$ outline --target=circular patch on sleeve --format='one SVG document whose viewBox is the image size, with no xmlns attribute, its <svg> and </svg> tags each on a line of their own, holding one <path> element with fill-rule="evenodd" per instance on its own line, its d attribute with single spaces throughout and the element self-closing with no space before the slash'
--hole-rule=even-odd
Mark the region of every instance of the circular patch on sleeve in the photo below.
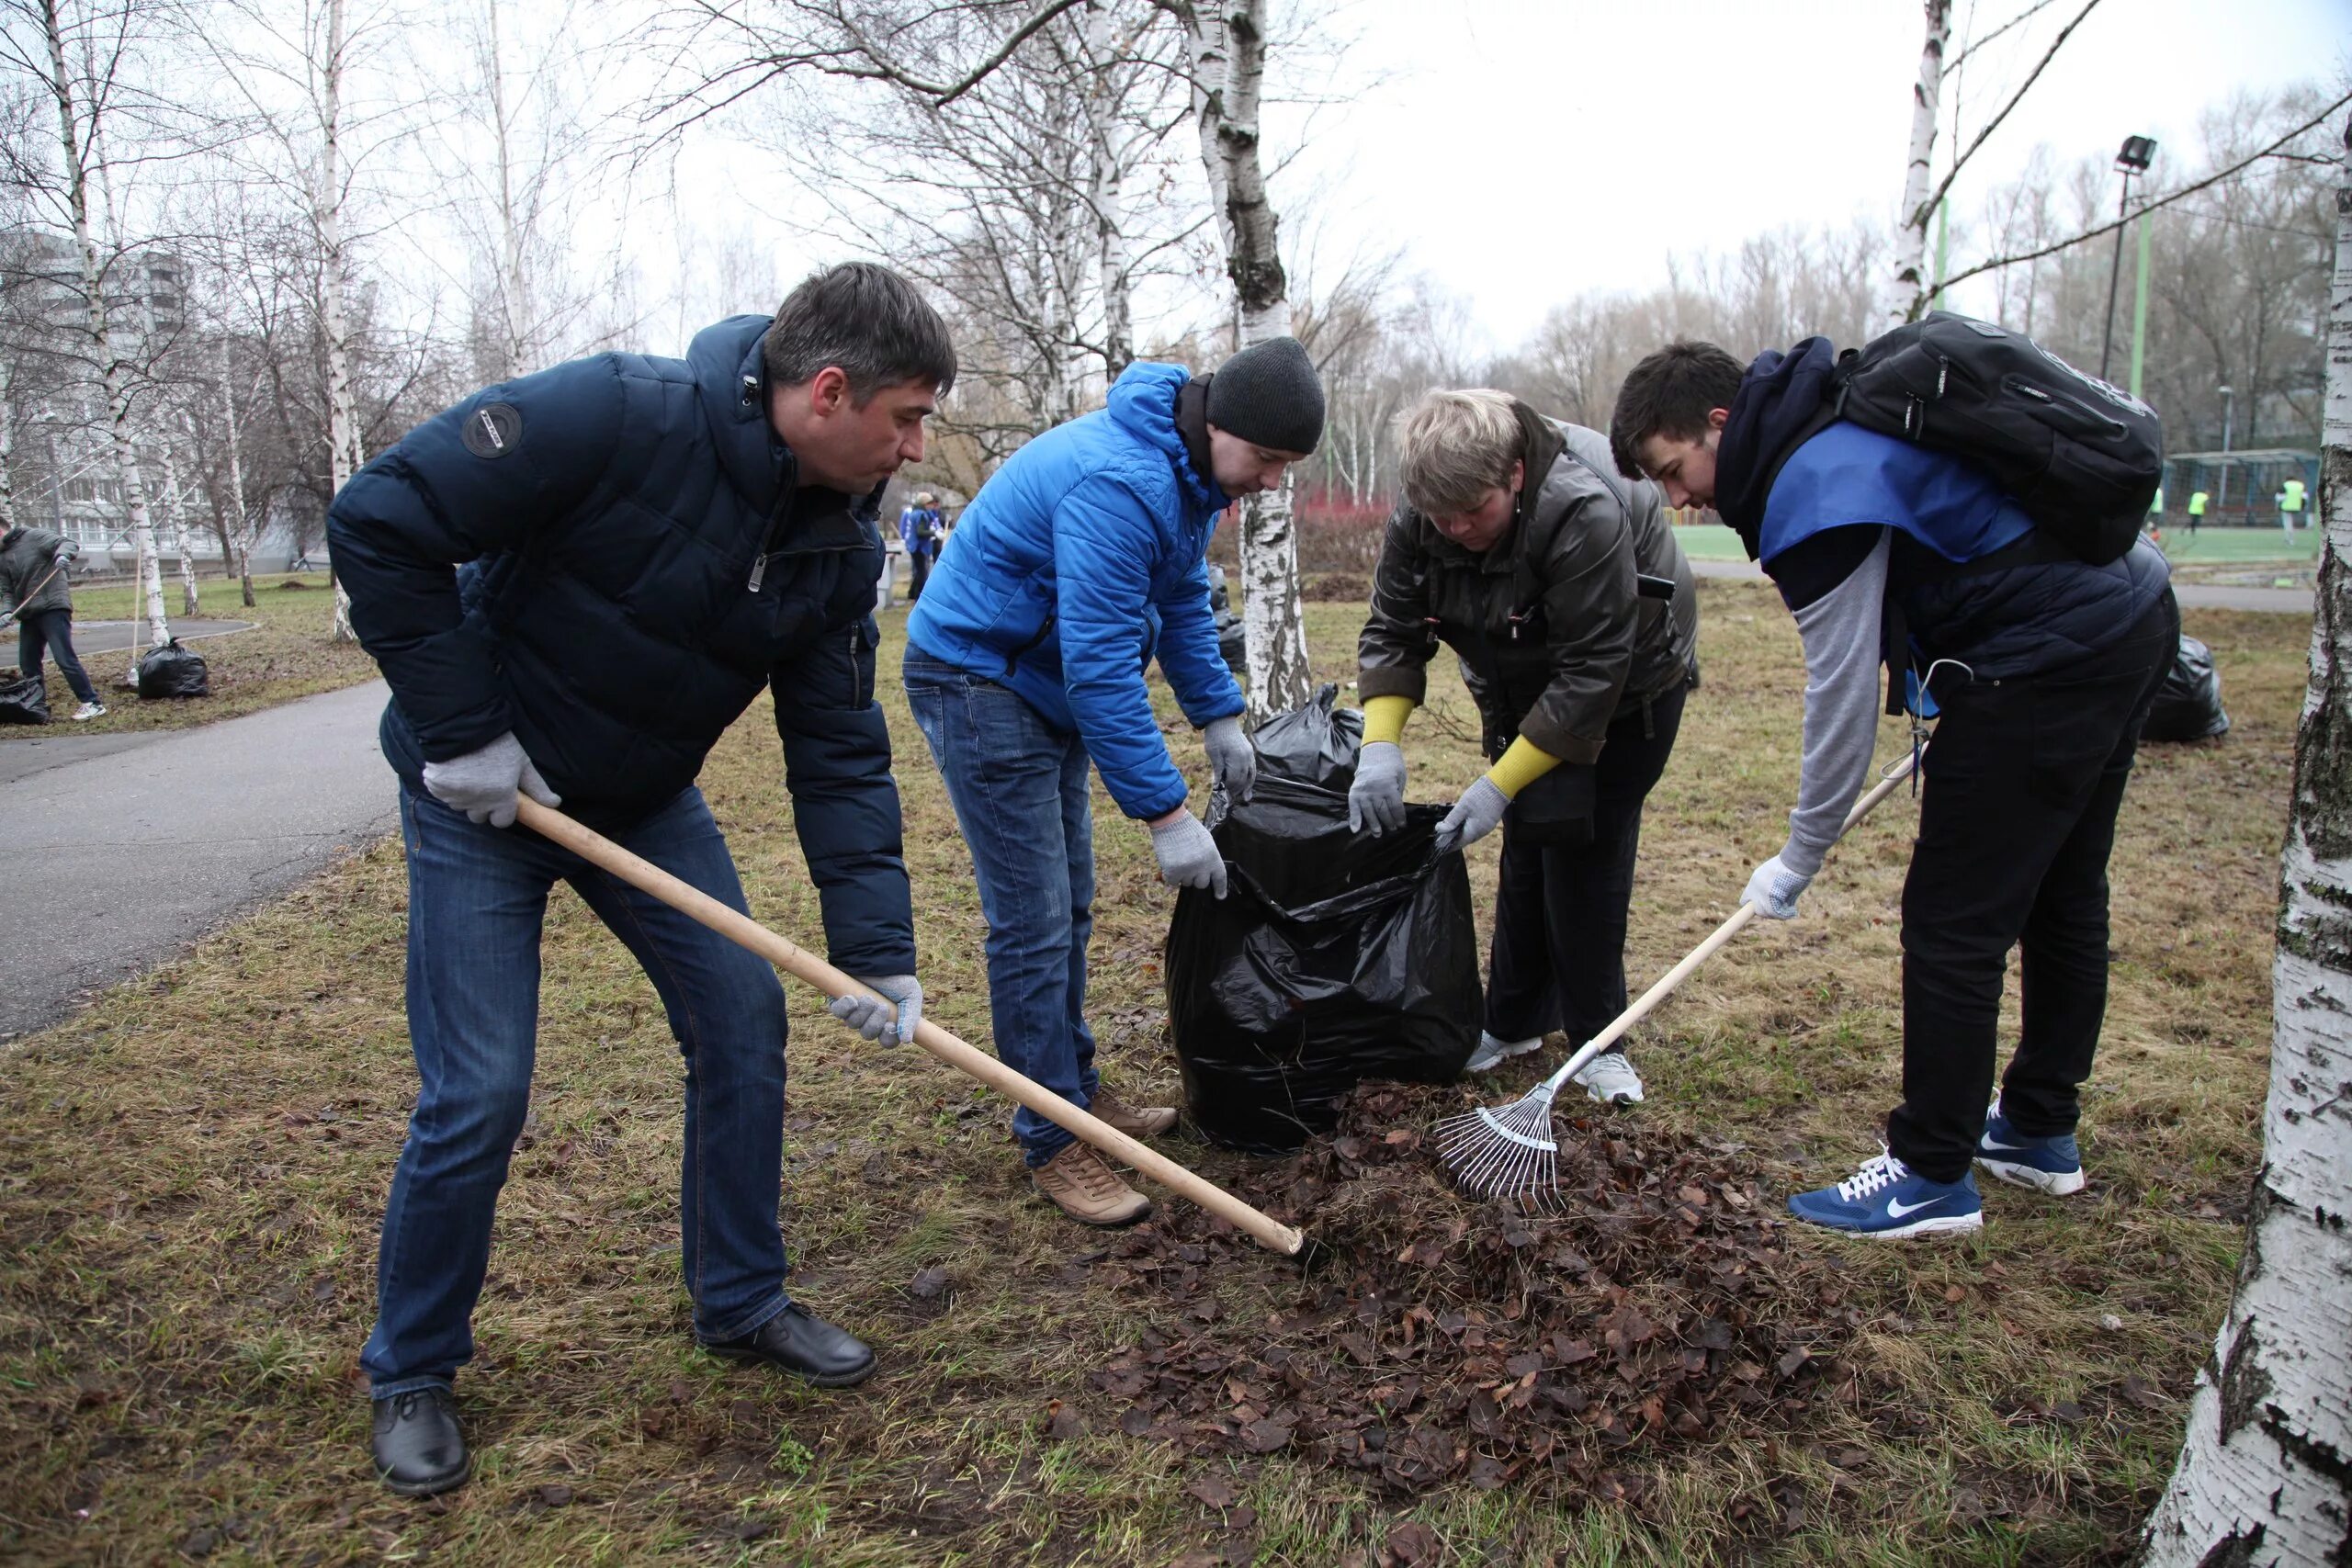
<svg viewBox="0 0 2352 1568">
<path fill-rule="evenodd" d="M 461 439 L 468 449 L 479 457 L 494 458 L 508 455 L 518 444 L 523 430 L 520 412 L 512 405 L 502 401 L 480 405 L 466 416 L 461 427 Z"/>
</svg>

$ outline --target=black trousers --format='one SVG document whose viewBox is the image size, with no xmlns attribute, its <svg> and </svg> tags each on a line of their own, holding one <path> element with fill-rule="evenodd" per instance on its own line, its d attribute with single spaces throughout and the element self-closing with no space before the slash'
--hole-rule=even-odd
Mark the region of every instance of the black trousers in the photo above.
<svg viewBox="0 0 2352 1568">
<path fill-rule="evenodd" d="M 1558 1029 L 1579 1045 L 1614 1019 L 1627 1005 L 1623 950 L 1644 802 L 1667 767 L 1687 694 L 1679 686 L 1611 725 L 1595 769 L 1593 834 L 1590 843 L 1573 846 L 1534 843 L 1505 819 L 1485 1028 L 1500 1040 L 1523 1040 Z"/>
<path fill-rule="evenodd" d="M 70 636 L 71 610 L 62 609 L 27 613 L 19 618 L 19 665 L 24 676 L 38 678 L 41 675 L 44 646 L 54 656 L 63 677 L 78 699 L 86 705 L 98 702 L 97 694 L 74 649 Z"/>
<path fill-rule="evenodd" d="M 929 555 L 920 552 L 910 552 L 910 578 L 908 603 L 912 604 L 918 600 L 930 574 L 932 560 Z"/>
<path fill-rule="evenodd" d="M 2002 1082 L 2002 1111 L 2021 1134 L 2040 1137 L 2073 1133 L 2103 1021 L 2109 970 L 2109 856 L 2142 725 L 2179 644 L 2179 614 L 2169 591 L 2118 646 L 2047 675 L 2000 682 L 1951 682 L 1924 765 L 1919 830 L 1903 895 L 1904 1101 L 1888 1117 L 1888 1148 L 1910 1168 L 1939 1182 L 1961 1179 L 1979 1145 L 1993 1084 L 1999 1009 L 2009 949 L 2021 947 L 2022 1020 L 2019 1042 Z"/>
</svg>

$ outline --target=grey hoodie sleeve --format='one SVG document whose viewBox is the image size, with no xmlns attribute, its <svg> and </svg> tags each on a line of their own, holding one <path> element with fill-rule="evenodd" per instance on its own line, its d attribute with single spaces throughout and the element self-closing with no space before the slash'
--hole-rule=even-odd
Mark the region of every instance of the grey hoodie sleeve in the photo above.
<svg viewBox="0 0 2352 1568">
<path fill-rule="evenodd" d="M 1817 873 L 1870 770 L 1878 723 L 1883 609 L 1892 535 L 1883 527 L 1876 544 L 1842 581 L 1793 613 L 1803 640 L 1807 673 L 1803 736 L 1803 761 L 1797 805 L 1791 814 L 1791 835 L 1781 859 L 1791 870 L 1808 876 Z"/>
</svg>

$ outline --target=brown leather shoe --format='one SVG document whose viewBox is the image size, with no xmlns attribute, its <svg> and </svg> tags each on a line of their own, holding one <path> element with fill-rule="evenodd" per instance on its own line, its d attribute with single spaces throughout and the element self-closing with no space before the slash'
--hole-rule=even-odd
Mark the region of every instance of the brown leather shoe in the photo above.
<svg viewBox="0 0 2352 1568">
<path fill-rule="evenodd" d="M 1088 1109 L 1094 1116 L 1127 1135 L 1138 1138 L 1155 1137 L 1165 1134 L 1175 1126 L 1179 1114 L 1173 1107 L 1131 1107 L 1110 1089 L 1098 1088 Z"/>
<path fill-rule="evenodd" d="M 1151 1213 L 1150 1200 L 1126 1185 L 1087 1145 L 1074 1143 L 1064 1147 L 1046 1165 L 1030 1172 L 1036 1189 L 1073 1219 L 1089 1225 L 1112 1228 L 1133 1224 Z"/>
</svg>

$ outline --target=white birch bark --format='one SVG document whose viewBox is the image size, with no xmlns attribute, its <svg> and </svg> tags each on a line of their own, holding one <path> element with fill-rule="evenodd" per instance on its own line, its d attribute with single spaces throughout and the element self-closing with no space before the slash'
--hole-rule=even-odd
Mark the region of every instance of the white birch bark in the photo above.
<svg viewBox="0 0 2352 1568">
<path fill-rule="evenodd" d="M 1121 87 L 1132 79 L 1132 69 L 1118 62 L 1125 47 L 1114 29 L 1113 6 L 1099 4 L 1091 8 L 1083 38 L 1092 73 L 1086 97 L 1092 168 L 1089 200 L 1096 224 L 1098 284 L 1103 317 L 1103 348 L 1106 383 L 1114 382 L 1134 359 L 1131 253 L 1127 238 L 1125 184 L 1133 133 L 1124 121 Z"/>
<path fill-rule="evenodd" d="M 514 124 L 505 85 L 505 63 L 500 31 L 498 0 L 489 0 L 485 6 L 486 45 L 484 73 L 489 92 L 496 161 L 496 201 L 499 228 L 499 303 L 502 337 L 496 379 L 506 379 L 535 368 L 534 321 L 524 255 L 523 220 L 517 209 L 514 152 Z"/>
<path fill-rule="evenodd" d="M 1951 28 L 1951 0 L 1924 0 L 1926 36 L 1914 93 L 1914 110 L 1907 164 L 1889 276 L 1880 312 L 1883 330 L 1917 318 L 1927 296 L 1926 260 L 1930 206 L 1928 199 L 1930 166 L 1936 134 L 1940 82 Z"/>
<path fill-rule="evenodd" d="M 360 463 L 358 423 L 352 386 L 343 240 L 343 175 L 339 143 L 345 41 L 345 0 L 327 0 L 327 35 L 323 58 L 314 62 L 322 139 L 315 180 L 313 220 L 320 243 L 322 316 L 326 335 L 331 490 L 338 494 Z M 355 642 L 348 592 L 332 570 L 334 600 L 330 641 Z"/>
<path fill-rule="evenodd" d="M 154 534 L 132 436 L 127 368 L 118 353 L 106 308 L 102 268 L 90 212 L 91 166 L 78 131 L 73 78 L 66 57 L 58 0 L 41 0 L 40 8 L 50 59 L 50 80 L 44 85 L 56 104 L 63 160 L 62 170 L 86 304 L 87 329 L 108 407 L 110 448 L 128 506 L 130 533 L 138 557 L 138 571 L 152 642 L 158 646 L 170 638 Z"/>
<path fill-rule="evenodd" d="M 164 514 L 173 532 L 183 594 L 183 616 L 193 617 L 199 614 L 200 595 L 189 537 L 183 496 L 179 484 L 174 445 L 167 436 L 158 442 L 164 478 Z"/>
<path fill-rule="evenodd" d="M 232 377 L 232 365 L 228 333 L 225 329 L 219 336 L 220 368 L 220 389 L 227 443 L 228 484 L 231 494 L 232 526 L 230 543 L 234 570 L 240 581 L 243 605 L 250 608 L 255 605 L 250 561 L 252 540 L 251 520 L 244 497 L 240 430 Z"/>
<path fill-rule="evenodd" d="M 2324 538 L 2307 697 L 2300 722 L 2274 971 L 2274 1036 L 2262 1166 L 2256 1177 L 2235 1292 L 2194 1395 L 2177 1470 L 2148 1524 L 2143 1562 L 2158 1568 L 2248 1568 L 2352 1562 L 2352 168 L 2337 196 L 2338 226 L 2330 300 L 2320 514 Z"/>
<path fill-rule="evenodd" d="M 6 356 L 0 356 L 0 534 L 16 526 L 15 500 L 13 479 L 14 419 L 11 393 L 14 366 Z"/>
<path fill-rule="evenodd" d="M 1204 172 L 1216 210 L 1238 310 L 1238 337 L 1242 347 L 1291 333 L 1291 317 L 1276 241 L 1278 221 L 1266 192 L 1260 153 L 1259 112 L 1265 66 L 1263 0 L 1199 0 L 1189 11 L 1194 116 L 1201 138 Z M 1248 703 L 1253 722 L 1304 705 L 1312 696 L 1312 678 L 1305 637 L 1290 478 L 1280 490 L 1242 502 L 1238 542 Z"/>
</svg>

